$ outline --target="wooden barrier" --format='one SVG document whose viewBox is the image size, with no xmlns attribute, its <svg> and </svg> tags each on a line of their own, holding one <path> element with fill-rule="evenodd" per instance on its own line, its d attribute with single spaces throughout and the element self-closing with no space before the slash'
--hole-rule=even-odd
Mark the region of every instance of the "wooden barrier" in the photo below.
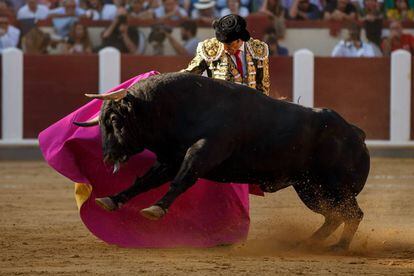
<svg viewBox="0 0 414 276">
<path fill-rule="evenodd" d="M 24 62 L 24 138 L 37 138 L 39 132 L 58 120 L 84 104 L 89 100 L 83 94 L 98 92 L 98 55 L 66 56 L 49 56 L 25 55 Z"/>
<path fill-rule="evenodd" d="M 389 140 L 390 118 L 390 58 L 334 58 L 315 58 L 315 107 L 328 107 L 335 110 L 343 116 L 350 122 L 365 130 L 368 139 Z"/>
<path fill-rule="evenodd" d="M 171 72 L 177 72 L 186 67 L 191 59 L 190 58 L 174 56 L 175 57 L 165 57 L 157 56 L 153 57 L 147 56 L 123 55 L 121 59 L 122 68 L 121 71 L 121 80 L 124 81 L 136 75 L 156 69 L 158 71 L 162 73 Z M 284 57 L 282 58 L 272 58 L 269 65 L 270 69 L 270 77 L 272 86 L 271 96 L 275 98 L 286 97 L 288 100 L 292 99 L 292 58 L 288 57 Z"/>
<path fill-rule="evenodd" d="M 369 139 L 382 140 L 388 140 L 390 128 L 390 58 L 359 59 L 334 58 L 315 58 L 314 87 L 314 102 L 316 107 L 328 107 L 337 111 L 348 120 L 365 130 Z M 86 92 L 98 92 L 99 74 L 99 63 L 97 55 L 72 56 L 46 56 L 24 55 L 24 129 L 23 138 L 36 138 L 39 132 L 51 124 L 85 103 L 87 99 L 82 94 Z M 179 57 L 156 57 L 121 55 L 121 81 L 141 73 L 156 69 L 161 72 L 172 72 L 185 68 L 190 59 Z M 272 89 L 271 96 L 276 98 L 282 96 L 292 100 L 293 78 L 293 65 L 292 58 L 270 58 L 270 72 Z M 411 108 L 411 138 L 414 138 L 414 108 Z M 411 97 L 411 106 L 414 107 L 414 97 Z"/>
</svg>

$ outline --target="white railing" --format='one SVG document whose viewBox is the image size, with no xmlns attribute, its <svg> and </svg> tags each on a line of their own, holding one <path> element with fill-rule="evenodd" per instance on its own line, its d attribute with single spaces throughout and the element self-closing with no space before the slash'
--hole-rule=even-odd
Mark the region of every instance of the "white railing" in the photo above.
<svg viewBox="0 0 414 276">
<path fill-rule="evenodd" d="M 0 139 L 0 145 L 37 145 L 37 139 L 23 139 L 23 54 L 21 50 L 14 48 L 10 48 L 3 51 L 2 56 L 2 139 Z M 414 141 L 410 141 L 411 95 L 411 54 L 403 50 L 398 50 L 392 53 L 391 60 L 391 73 L 390 78 L 391 82 L 390 121 L 390 140 L 375 140 L 368 141 L 368 145 L 388 147 L 397 147 L 414 146 Z M 293 101 L 312 108 L 314 104 L 314 54 L 310 51 L 306 49 L 302 49 L 295 52 L 293 63 Z M 99 92 L 106 91 L 120 83 L 121 67 L 121 56 L 119 51 L 114 48 L 105 48 L 99 52 Z"/>
</svg>

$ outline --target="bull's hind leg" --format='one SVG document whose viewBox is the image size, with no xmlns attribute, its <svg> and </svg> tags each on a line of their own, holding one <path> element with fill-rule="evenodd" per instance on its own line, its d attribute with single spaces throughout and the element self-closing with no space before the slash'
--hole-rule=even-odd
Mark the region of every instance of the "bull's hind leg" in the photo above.
<svg viewBox="0 0 414 276">
<path fill-rule="evenodd" d="M 310 238 L 310 243 L 312 244 L 313 243 L 322 241 L 329 237 L 342 223 L 341 219 L 337 218 L 339 217 L 325 215 L 325 221 L 323 225 L 317 230 L 314 232 Z"/>
<path fill-rule="evenodd" d="M 351 196 L 341 202 L 336 210 L 345 223 L 343 232 L 341 237 L 338 243 L 332 246 L 331 245 L 331 249 L 335 251 L 347 250 L 348 249 L 353 238 L 356 232 L 363 217 L 363 213 L 358 204 L 355 197 Z"/>
<path fill-rule="evenodd" d="M 171 183 L 169 190 L 156 204 L 148 208 L 141 210 L 141 214 L 148 219 L 156 220 L 161 218 L 167 211 L 176 198 L 192 186 L 196 182 L 198 178 L 202 177 L 212 169 L 221 163 L 224 159 L 228 157 L 231 151 L 230 147 L 227 147 L 225 141 L 214 139 L 200 139 L 188 149 L 177 175 Z"/>
<path fill-rule="evenodd" d="M 321 227 L 312 234 L 308 241 L 306 241 L 306 245 L 311 245 L 319 243 L 323 241 L 331 235 L 340 225 L 343 221 L 337 216 L 327 208 L 331 203 L 325 199 L 327 198 L 321 195 L 320 186 L 319 184 L 306 182 L 294 186 L 295 190 L 302 201 L 308 208 L 317 213 L 321 214 L 325 217 L 325 221 Z"/>
<path fill-rule="evenodd" d="M 97 204 L 103 208 L 108 211 L 114 211 L 120 208 L 121 206 L 134 197 L 151 189 L 158 187 L 167 182 L 171 180 L 174 176 L 177 170 L 168 165 L 157 162 L 142 176 L 136 179 L 133 185 L 121 192 L 115 195 L 101 198 L 96 198 L 95 200 Z"/>
<path fill-rule="evenodd" d="M 331 249 L 336 251 L 347 250 L 363 217 L 363 213 L 359 207 L 354 196 L 343 196 L 332 186 L 328 186 L 331 189 L 327 192 L 327 186 L 315 184 L 309 184 L 305 186 L 296 186 L 295 189 L 299 196 L 306 206 L 315 212 L 322 214 L 325 218 L 325 222 L 311 237 L 309 243 L 313 243 L 322 241 L 329 237 L 342 223 L 345 223 L 344 230 L 339 242 L 331 247 Z"/>
</svg>

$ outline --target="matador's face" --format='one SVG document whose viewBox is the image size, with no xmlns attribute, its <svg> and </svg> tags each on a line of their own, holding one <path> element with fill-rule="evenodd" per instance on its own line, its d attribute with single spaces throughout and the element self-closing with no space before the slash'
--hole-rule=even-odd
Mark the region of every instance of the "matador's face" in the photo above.
<svg viewBox="0 0 414 276">
<path fill-rule="evenodd" d="M 240 39 L 238 39 L 234 41 L 229 43 L 224 43 L 224 47 L 225 51 L 232 55 L 240 48 L 243 43 L 244 42 Z"/>
</svg>

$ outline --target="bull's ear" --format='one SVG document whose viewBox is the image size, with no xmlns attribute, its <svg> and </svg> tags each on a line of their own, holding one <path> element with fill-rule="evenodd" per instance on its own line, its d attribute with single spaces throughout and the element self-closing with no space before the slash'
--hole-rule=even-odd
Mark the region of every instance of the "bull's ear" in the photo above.
<svg viewBox="0 0 414 276">
<path fill-rule="evenodd" d="M 96 99 L 105 100 L 113 100 L 118 101 L 122 99 L 127 95 L 128 91 L 125 89 L 121 89 L 119 90 L 104 94 L 85 94 L 87 97 Z"/>
<path fill-rule="evenodd" d="M 99 114 L 98 116 L 88 121 L 84 122 L 73 122 L 73 124 L 74 124 L 81 127 L 88 127 L 95 126 L 99 124 Z"/>
</svg>

